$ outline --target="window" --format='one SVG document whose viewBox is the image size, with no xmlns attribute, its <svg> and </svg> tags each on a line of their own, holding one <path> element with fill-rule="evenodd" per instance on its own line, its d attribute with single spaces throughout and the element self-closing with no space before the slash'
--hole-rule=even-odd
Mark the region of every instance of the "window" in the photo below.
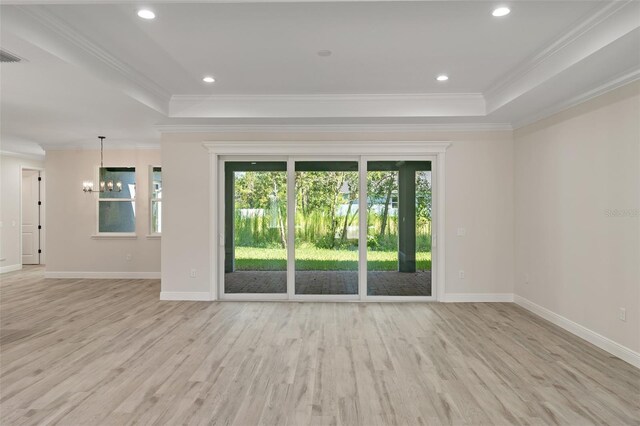
<svg viewBox="0 0 640 426">
<path fill-rule="evenodd" d="M 153 235 L 161 234 L 162 230 L 162 174 L 161 167 L 150 167 L 150 176 L 149 181 L 151 185 L 150 190 L 150 233 Z"/>
<path fill-rule="evenodd" d="M 100 170 L 100 181 L 122 182 L 122 191 L 118 192 L 114 191 L 99 192 L 98 205 L 98 234 L 135 233 L 135 223 L 136 219 L 135 202 L 136 189 L 135 182 L 135 168 L 121 167 L 105 167 Z"/>
</svg>

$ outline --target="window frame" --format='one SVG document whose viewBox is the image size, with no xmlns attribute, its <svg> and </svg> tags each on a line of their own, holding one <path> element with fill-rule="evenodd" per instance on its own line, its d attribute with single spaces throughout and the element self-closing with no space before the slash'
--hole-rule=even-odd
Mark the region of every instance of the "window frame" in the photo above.
<svg viewBox="0 0 640 426">
<path fill-rule="evenodd" d="M 148 195 L 149 203 L 149 220 L 148 233 L 147 238 L 160 238 L 162 235 L 162 231 L 156 233 L 153 228 L 153 207 L 154 203 L 162 203 L 162 196 L 158 197 L 154 197 L 154 169 L 159 169 L 162 177 L 162 166 L 149 165 L 148 170 L 148 183 L 149 197 Z M 162 219 L 161 214 L 159 218 L 160 229 L 162 229 Z"/>
<path fill-rule="evenodd" d="M 96 207 L 95 234 L 91 237 L 96 239 L 105 238 L 137 238 L 137 217 L 135 213 L 136 205 L 136 197 L 128 198 L 101 198 L 100 195 L 101 194 L 98 190 L 96 193 Z M 111 202 L 113 201 L 118 202 L 129 202 L 133 203 L 134 213 L 134 232 L 100 232 L 100 202 Z M 138 177 L 136 167 L 134 166 L 103 166 L 104 169 L 115 168 L 128 168 L 133 169 L 135 186 L 137 187 Z M 100 171 L 101 167 L 96 167 L 96 172 L 98 187 L 99 189 L 100 175 Z"/>
</svg>

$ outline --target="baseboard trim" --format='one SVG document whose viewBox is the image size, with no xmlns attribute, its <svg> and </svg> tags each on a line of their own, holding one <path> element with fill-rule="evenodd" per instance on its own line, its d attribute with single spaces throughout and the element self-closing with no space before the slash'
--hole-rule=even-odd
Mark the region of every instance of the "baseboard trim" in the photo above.
<svg viewBox="0 0 640 426">
<path fill-rule="evenodd" d="M 22 264 L 15 264 L 17 265 L 12 265 L 4 266 L 0 267 L 0 273 L 6 273 L 20 270 L 23 268 Z"/>
<path fill-rule="evenodd" d="M 490 302 L 509 303 L 514 301 L 512 293 L 445 293 L 443 299 L 439 301 L 450 303 L 485 303 Z"/>
<path fill-rule="evenodd" d="M 99 272 L 77 271 L 45 271 L 45 278 L 62 279 L 160 279 L 162 273 L 158 272 Z"/>
<path fill-rule="evenodd" d="M 634 366 L 640 369 L 640 353 L 634 351 L 579 324 L 531 301 L 521 296 L 515 295 L 514 302 L 525 309 L 587 341 Z"/>
<path fill-rule="evenodd" d="M 214 300 L 209 292 L 160 292 L 160 300 L 167 301 L 210 301 Z"/>
</svg>

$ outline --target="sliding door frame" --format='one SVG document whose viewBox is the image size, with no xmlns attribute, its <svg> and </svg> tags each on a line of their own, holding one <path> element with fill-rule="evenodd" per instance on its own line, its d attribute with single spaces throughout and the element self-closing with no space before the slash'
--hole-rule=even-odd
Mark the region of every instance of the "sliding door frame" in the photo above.
<svg viewBox="0 0 640 426">
<path fill-rule="evenodd" d="M 360 173 L 361 161 L 359 155 L 325 155 L 313 155 L 315 156 L 303 155 L 291 156 L 287 171 L 291 172 L 291 191 L 292 197 L 288 199 L 288 214 L 291 214 L 292 219 L 291 230 L 291 236 L 288 241 L 288 245 L 292 250 L 289 265 L 293 271 L 292 271 L 288 281 L 288 287 L 290 291 L 290 299 L 294 301 L 360 301 L 360 294 L 295 294 L 295 217 L 296 209 L 295 176 L 295 163 L 303 161 L 315 162 L 316 161 L 346 161 L 358 163 L 358 173 Z M 360 275 L 361 270 L 360 265 L 362 260 L 361 239 L 358 242 L 359 253 L 358 260 L 358 290 L 360 287 Z"/>
<path fill-rule="evenodd" d="M 210 158 L 210 198 L 209 202 L 210 216 L 210 296 L 211 300 L 346 301 L 376 302 L 380 301 L 409 302 L 444 300 L 445 288 L 445 218 L 444 211 L 445 189 L 445 153 L 450 143 L 445 141 L 222 141 L 206 142 L 202 144 L 208 149 Z M 432 213 L 433 217 L 432 240 L 432 296 L 368 296 L 366 286 L 367 260 L 367 205 L 366 201 L 367 191 L 367 160 L 414 160 L 431 161 L 432 173 Z M 295 295 L 295 161 L 359 161 L 359 252 L 358 280 L 359 295 Z M 224 294 L 224 161 L 287 161 L 287 293 L 272 294 L 266 293 Z"/>
<path fill-rule="evenodd" d="M 217 207 L 218 211 L 217 218 L 217 229 L 221 230 L 219 234 L 219 244 L 220 250 L 217 259 L 217 267 L 218 275 L 217 279 L 218 287 L 218 299 L 223 300 L 233 300 L 237 301 L 248 300 L 267 300 L 284 301 L 288 300 L 288 293 L 225 293 L 225 197 L 226 193 L 225 178 L 225 162 L 285 162 L 289 163 L 287 156 L 230 156 L 218 156 L 218 190 Z M 289 176 L 287 170 L 287 201 L 289 201 Z M 287 290 L 289 287 L 289 274 L 287 271 Z M 289 207 L 287 207 L 287 225 L 289 220 Z M 289 246 L 289 235 L 287 235 L 287 243 Z M 287 259 L 287 268 L 289 268 L 289 262 Z M 215 275 L 214 271 L 211 276 Z"/>
<path fill-rule="evenodd" d="M 367 274 L 368 270 L 367 265 L 368 247 L 366 242 L 360 256 L 360 267 L 363 272 L 361 272 L 359 293 L 363 301 L 376 302 L 419 302 L 434 301 L 438 300 L 437 276 L 440 268 L 436 266 L 439 252 L 437 245 L 438 241 L 437 234 L 439 219 L 438 208 L 440 204 L 437 173 L 438 165 L 438 155 L 414 155 L 409 157 L 400 155 L 393 155 L 381 156 L 361 156 L 360 173 L 360 190 L 362 195 L 359 206 L 360 220 L 365 225 L 360 227 L 359 241 L 368 241 L 368 222 L 367 200 L 368 194 L 367 182 L 368 162 L 373 161 L 427 161 L 431 163 L 432 208 L 432 240 L 431 255 L 432 259 L 431 276 L 431 296 L 368 295 Z"/>
</svg>

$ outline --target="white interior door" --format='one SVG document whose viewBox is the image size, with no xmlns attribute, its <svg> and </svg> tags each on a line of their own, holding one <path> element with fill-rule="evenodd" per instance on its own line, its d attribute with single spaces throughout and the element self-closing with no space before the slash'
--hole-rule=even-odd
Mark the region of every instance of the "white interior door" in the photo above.
<svg viewBox="0 0 640 426">
<path fill-rule="evenodd" d="M 22 183 L 22 264 L 32 265 L 40 263 L 39 254 L 39 207 L 39 183 L 38 179 L 39 175 L 39 171 L 35 170 L 23 170 Z"/>
</svg>

